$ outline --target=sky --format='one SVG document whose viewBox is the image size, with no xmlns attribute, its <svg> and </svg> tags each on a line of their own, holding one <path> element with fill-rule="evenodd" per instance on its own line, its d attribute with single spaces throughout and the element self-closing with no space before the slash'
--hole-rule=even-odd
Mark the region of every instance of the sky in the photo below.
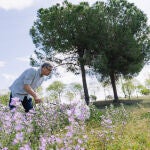
<svg viewBox="0 0 150 150">
<path fill-rule="evenodd" d="M 29 31 L 33 24 L 36 19 L 37 11 L 40 8 L 46 8 L 51 6 L 57 3 L 60 3 L 64 1 L 62 0 L 0 0 L 0 93 L 4 90 L 8 90 L 9 87 L 14 80 L 26 69 L 30 67 L 31 67 L 29 63 L 29 57 L 34 54 L 35 47 L 29 34 Z M 148 19 L 148 23 L 150 26 L 150 1 L 148 0 L 128 0 L 128 1 L 133 3 L 139 8 L 147 15 Z M 81 82 L 81 76 L 75 76 L 70 73 L 63 73 L 60 79 L 61 80 L 65 83 L 77 82 Z M 145 76 L 149 74 L 149 66 L 145 66 L 141 72 L 140 73 L 138 77 L 138 78 L 141 82 Z M 53 80 L 57 80 L 57 78 L 53 77 L 50 81 L 43 84 L 45 87 L 49 85 Z M 68 0 L 68 1 L 76 4 L 80 2 L 82 0 Z M 88 78 L 87 80 L 88 84 L 90 84 L 96 79 L 92 79 Z M 95 0 L 83 0 L 88 2 L 91 4 L 95 2 Z M 64 70 L 61 69 L 62 73 Z"/>
</svg>

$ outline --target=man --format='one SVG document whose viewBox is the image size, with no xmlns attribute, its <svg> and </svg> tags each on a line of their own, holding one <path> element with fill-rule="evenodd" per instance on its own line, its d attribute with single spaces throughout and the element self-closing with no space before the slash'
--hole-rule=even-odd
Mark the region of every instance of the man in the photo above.
<svg viewBox="0 0 150 150">
<path fill-rule="evenodd" d="M 37 68 L 30 68 L 24 71 L 13 83 L 10 87 L 10 92 L 11 90 L 10 97 L 9 105 L 10 109 L 12 109 L 16 107 L 13 105 L 11 105 L 11 102 L 12 98 L 17 97 L 21 102 L 25 110 L 25 112 L 29 112 L 29 110 L 33 109 L 33 105 L 31 95 L 34 99 L 35 103 L 41 103 L 42 101 L 38 94 L 35 90 L 41 85 L 45 78 L 45 76 L 48 76 L 51 72 L 53 67 L 52 66 L 49 62 L 45 62 L 40 66 L 42 67 L 35 69 Z"/>
</svg>

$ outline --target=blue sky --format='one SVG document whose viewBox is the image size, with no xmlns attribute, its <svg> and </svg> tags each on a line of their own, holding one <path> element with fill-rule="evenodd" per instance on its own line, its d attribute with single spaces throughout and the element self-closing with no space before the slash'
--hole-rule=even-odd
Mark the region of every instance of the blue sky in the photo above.
<svg viewBox="0 0 150 150">
<path fill-rule="evenodd" d="M 17 76 L 23 72 L 21 71 L 23 71 L 29 67 L 29 57 L 32 55 L 35 48 L 31 38 L 29 34 L 29 30 L 33 24 L 33 23 L 36 18 L 37 10 L 40 8 L 45 7 L 43 8 L 48 7 L 56 3 L 60 3 L 64 0 L 9 0 L 0 0 L 0 21 L 1 19 L 0 28 L 0 90 L 5 89 L 7 89 Z M 129 0 L 129 2 L 133 2 L 136 5 L 147 14 L 148 18 L 149 18 L 148 22 L 150 25 L 150 1 L 148 0 Z M 63 81 L 69 81 L 75 80 L 73 81 L 82 80 L 78 78 L 80 77 L 75 77 L 70 74 L 65 74 L 63 78 Z M 149 67 L 147 66 L 146 66 L 139 77 L 140 81 L 142 79 L 144 74 L 148 72 Z M 77 3 L 81 0 L 70 0 L 70 2 Z M 95 0 L 86 0 L 91 3 L 95 2 Z M 69 76 L 70 78 L 67 77 Z"/>
</svg>

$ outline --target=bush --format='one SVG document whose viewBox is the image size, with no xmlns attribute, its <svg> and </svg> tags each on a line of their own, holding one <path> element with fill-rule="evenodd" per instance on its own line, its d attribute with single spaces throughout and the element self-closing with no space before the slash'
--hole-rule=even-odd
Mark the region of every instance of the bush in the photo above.
<svg viewBox="0 0 150 150">
<path fill-rule="evenodd" d="M 97 97 L 94 95 L 90 95 L 90 100 L 92 101 L 96 101 Z"/>
<path fill-rule="evenodd" d="M 149 95 L 150 93 L 150 89 L 145 88 L 141 90 L 141 94 L 144 95 Z"/>
<path fill-rule="evenodd" d="M 0 104 L 7 106 L 9 102 L 10 93 L 8 93 L 4 95 L 0 95 Z"/>
<path fill-rule="evenodd" d="M 90 116 L 89 121 L 99 122 L 101 118 L 102 114 L 102 112 L 94 105 L 90 105 Z"/>
</svg>

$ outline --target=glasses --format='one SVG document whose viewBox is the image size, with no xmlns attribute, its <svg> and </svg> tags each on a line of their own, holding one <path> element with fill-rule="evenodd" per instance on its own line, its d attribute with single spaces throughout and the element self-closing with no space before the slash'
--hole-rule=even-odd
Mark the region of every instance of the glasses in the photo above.
<svg viewBox="0 0 150 150">
<path fill-rule="evenodd" d="M 52 68 L 46 67 L 47 70 L 51 72 L 52 70 Z"/>
</svg>

